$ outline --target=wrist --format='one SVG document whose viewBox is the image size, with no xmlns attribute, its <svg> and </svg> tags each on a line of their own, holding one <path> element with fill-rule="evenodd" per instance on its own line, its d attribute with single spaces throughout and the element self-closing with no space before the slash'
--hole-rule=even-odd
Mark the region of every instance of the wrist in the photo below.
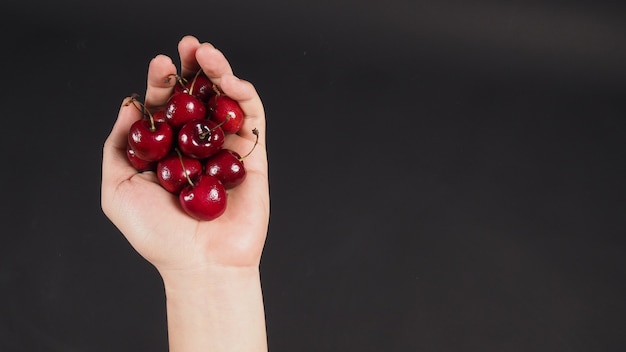
<svg viewBox="0 0 626 352">
<path fill-rule="evenodd" d="M 267 351 L 264 312 L 259 269 L 255 267 L 211 267 L 190 271 L 169 271 L 161 272 L 165 288 L 167 308 L 170 351 L 196 351 L 195 346 L 213 346 L 214 349 L 207 349 L 203 351 Z"/>
<path fill-rule="evenodd" d="M 259 267 L 238 267 L 216 266 L 207 266 L 202 268 L 190 269 L 178 269 L 158 270 L 162 279 L 166 293 L 204 291 L 209 290 L 213 291 L 218 290 L 225 290 L 238 286 L 256 282 L 260 282 L 260 274 Z"/>
</svg>

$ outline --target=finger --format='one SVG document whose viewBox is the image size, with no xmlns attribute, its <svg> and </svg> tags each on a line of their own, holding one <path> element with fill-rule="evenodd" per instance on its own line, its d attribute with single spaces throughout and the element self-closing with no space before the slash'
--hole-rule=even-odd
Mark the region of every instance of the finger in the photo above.
<svg viewBox="0 0 626 352">
<path fill-rule="evenodd" d="M 231 74 L 224 74 L 221 78 L 221 83 L 220 88 L 226 95 L 238 102 L 245 114 L 244 123 L 238 134 L 243 137 L 249 140 L 256 140 L 257 136 L 253 131 L 256 129 L 259 135 L 259 144 L 265 145 L 265 136 L 266 126 L 264 108 L 261 100 L 254 86 L 250 82 L 238 78 Z"/>
<path fill-rule="evenodd" d="M 184 77 L 188 77 L 193 75 L 200 69 L 200 65 L 198 63 L 196 59 L 196 52 L 200 45 L 199 41 L 193 36 L 188 35 L 182 38 L 178 44 L 178 50 L 180 58 L 181 64 L 181 75 Z"/>
<path fill-rule="evenodd" d="M 212 45 L 208 43 L 203 43 L 196 49 L 196 60 L 205 73 L 214 84 L 221 85 L 221 77 L 225 74 L 232 74 L 233 72 L 229 63 L 221 51 L 217 49 Z"/>
<path fill-rule="evenodd" d="M 146 107 L 153 111 L 165 105 L 167 101 L 173 92 L 173 88 L 176 83 L 176 67 L 170 58 L 165 55 L 158 55 L 149 63 L 145 103 Z"/>
<path fill-rule="evenodd" d="M 132 98 L 125 98 L 119 111 L 118 117 L 109 135 L 105 141 L 103 149 L 102 181 L 103 185 L 103 190 L 107 186 L 115 186 L 124 178 L 137 172 L 128 161 L 126 155 L 126 149 L 128 138 L 128 132 L 132 124 L 137 120 L 141 119 L 142 113 Z"/>
</svg>

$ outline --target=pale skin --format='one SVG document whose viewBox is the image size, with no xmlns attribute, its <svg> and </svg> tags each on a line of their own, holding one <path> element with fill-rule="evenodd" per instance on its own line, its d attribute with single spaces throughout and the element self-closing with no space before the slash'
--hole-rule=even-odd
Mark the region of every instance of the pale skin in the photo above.
<svg viewBox="0 0 626 352">
<path fill-rule="evenodd" d="M 169 349 L 173 352 L 212 351 L 267 351 L 267 342 L 259 266 L 268 228 L 270 207 L 269 199 L 267 155 L 265 145 L 265 115 L 262 102 L 253 85 L 234 76 L 231 66 L 223 54 L 211 44 L 199 42 L 194 36 L 185 36 L 178 44 L 181 65 L 179 73 L 170 57 L 158 55 L 149 63 L 144 104 L 152 110 L 165 104 L 173 89 L 176 74 L 189 75 L 200 69 L 229 96 L 238 101 L 245 113 L 245 121 L 241 132 L 227 137 L 225 147 L 244 155 L 252 148 L 257 137 L 252 133 L 253 128 L 259 131 L 258 143 L 252 153 L 243 161 L 248 174 L 244 183 L 229 192 L 227 209 L 223 215 L 213 221 L 205 222 L 194 220 L 181 209 L 176 196 L 169 193 L 159 185 L 154 172 L 138 173 L 126 159 L 127 134 L 131 124 L 142 117 L 142 113 L 125 98 L 116 121 L 104 145 L 103 154 L 101 199 L 103 211 L 124 235 L 133 248 L 154 266 L 162 277 L 166 296 Z"/>
</svg>

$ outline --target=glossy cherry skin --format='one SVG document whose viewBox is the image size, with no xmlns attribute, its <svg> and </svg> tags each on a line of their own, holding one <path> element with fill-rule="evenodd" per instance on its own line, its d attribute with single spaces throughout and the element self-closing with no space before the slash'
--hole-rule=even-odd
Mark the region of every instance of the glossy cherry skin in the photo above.
<svg viewBox="0 0 626 352">
<path fill-rule="evenodd" d="M 130 147 L 127 143 L 126 154 L 128 159 L 131 165 L 139 172 L 152 171 L 156 169 L 156 162 L 146 161 L 137 157 L 134 151 Z"/>
<path fill-rule="evenodd" d="M 222 149 L 206 160 L 205 167 L 205 174 L 211 175 L 217 177 L 226 189 L 234 188 L 243 182 L 246 176 L 246 170 L 240 155 L 236 152 L 228 149 Z"/>
<path fill-rule="evenodd" d="M 205 118 L 207 113 L 206 105 L 193 95 L 183 92 L 174 93 L 169 99 L 166 105 L 165 112 L 165 117 L 167 121 L 175 131 L 181 127 L 186 123 L 192 120 Z"/>
<path fill-rule="evenodd" d="M 225 135 L 223 131 L 215 122 L 205 119 L 197 119 L 189 122 L 182 126 L 178 134 L 178 147 L 182 153 L 192 158 L 203 159 L 207 158 L 219 151 L 223 147 Z"/>
<path fill-rule="evenodd" d="M 180 155 L 174 151 L 172 151 L 158 162 L 156 166 L 156 173 L 160 185 L 168 191 L 172 193 L 178 194 L 182 188 L 189 184 L 189 179 L 193 180 L 194 179 L 203 172 L 203 167 L 201 162 L 197 159 L 188 157 L 184 155 Z"/>
<path fill-rule="evenodd" d="M 216 219 L 225 212 L 227 204 L 227 195 L 226 190 L 220 181 L 216 177 L 208 175 L 202 174 L 192 182 L 195 184 L 186 186 L 179 192 L 179 201 L 184 211 L 189 215 L 201 221 L 208 221 Z"/>
<path fill-rule="evenodd" d="M 174 93 L 183 92 L 191 94 L 197 98 L 202 102 L 207 103 L 211 96 L 216 94 L 213 88 L 213 84 L 211 80 L 203 73 L 205 72 L 200 72 L 197 76 L 193 76 L 184 78 L 183 81 L 176 85 L 175 84 Z"/>
<path fill-rule="evenodd" d="M 214 95 L 209 100 L 207 104 L 209 110 L 208 117 L 212 120 L 218 123 L 223 123 L 222 128 L 225 133 L 237 133 L 242 128 L 244 121 L 244 113 L 237 101 L 225 95 Z"/>
<path fill-rule="evenodd" d="M 154 121 L 159 122 L 167 122 L 167 120 L 165 116 L 165 112 L 167 112 L 163 109 L 160 109 L 151 114 Z"/>
<path fill-rule="evenodd" d="M 128 138 L 129 147 L 134 151 L 135 156 L 146 161 L 157 161 L 169 153 L 171 149 L 173 141 L 173 132 L 171 127 L 166 122 L 154 122 L 154 126 L 149 119 L 142 119 L 134 122 L 129 129 Z"/>
</svg>

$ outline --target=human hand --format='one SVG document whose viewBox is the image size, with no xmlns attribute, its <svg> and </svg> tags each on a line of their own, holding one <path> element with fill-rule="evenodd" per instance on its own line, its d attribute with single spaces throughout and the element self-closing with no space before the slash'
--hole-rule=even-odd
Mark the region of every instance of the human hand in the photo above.
<svg viewBox="0 0 626 352">
<path fill-rule="evenodd" d="M 154 172 L 139 173 L 131 166 L 126 157 L 126 148 L 128 131 L 131 124 L 142 117 L 142 113 L 126 99 L 123 103 L 111 132 L 104 144 L 103 153 L 101 199 L 103 211 L 141 255 L 158 269 L 160 273 L 198 271 L 213 268 L 258 268 L 268 226 L 269 216 L 269 199 L 267 155 L 265 145 L 265 117 L 263 105 L 253 85 L 234 76 L 230 64 L 221 52 L 208 43 L 200 43 L 195 37 L 186 36 L 178 44 L 182 75 L 186 77 L 201 68 L 212 81 L 228 96 L 238 101 L 245 114 L 245 122 L 239 134 L 227 136 L 224 147 L 244 154 L 252 148 L 257 137 L 251 130 L 255 129 L 259 131 L 258 143 L 254 150 L 245 160 L 247 176 L 243 184 L 229 191 L 227 209 L 223 215 L 213 221 L 205 222 L 194 220 L 182 210 L 177 197 L 161 187 Z M 148 69 L 147 86 L 144 104 L 152 110 L 164 105 L 171 94 L 177 81 L 171 77 L 178 72 L 171 59 L 163 55 L 158 55 L 151 61 Z"/>
</svg>

